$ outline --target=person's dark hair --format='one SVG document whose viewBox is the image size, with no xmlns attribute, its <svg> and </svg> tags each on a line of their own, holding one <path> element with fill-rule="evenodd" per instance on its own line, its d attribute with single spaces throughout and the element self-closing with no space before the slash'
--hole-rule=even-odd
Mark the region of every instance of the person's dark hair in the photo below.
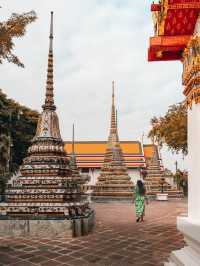
<svg viewBox="0 0 200 266">
<path fill-rule="evenodd" d="M 142 196 L 144 196 L 146 192 L 145 186 L 144 185 L 142 181 L 140 179 L 139 181 L 138 179 L 137 184 L 139 190 L 139 194 Z"/>
</svg>

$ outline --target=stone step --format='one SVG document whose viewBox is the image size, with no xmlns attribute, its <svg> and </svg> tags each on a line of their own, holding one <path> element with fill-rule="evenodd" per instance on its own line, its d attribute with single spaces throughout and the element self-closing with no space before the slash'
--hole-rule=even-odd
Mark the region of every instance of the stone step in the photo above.
<svg viewBox="0 0 200 266">
<path fill-rule="evenodd" d="M 200 266 L 199 261 L 200 255 L 199 257 L 197 253 L 197 257 L 190 255 L 190 253 L 186 250 L 190 247 L 186 247 L 179 250 L 175 251 L 174 250 L 171 254 L 170 259 L 171 262 L 178 266 L 182 266 L 186 265 L 191 266 Z"/>
<path fill-rule="evenodd" d="M 127 197 L 128 196 L 133 198 L 133 193 L 129 192 L 119 191 L 114 192 L 116 191 L 110 191 L 112 192 L 108 191 L 104 191 L 102 192 L 94 192 L 93 191 L 92 196 L 109 196 L 114 197 L 119 196 L 123 196 Z"/>
<path fill-rule="evenodd" d="M 121 183 L 115 184 L 117 183 L 113 184 L 110 182 L 109 183 L 105 183 L 101 184 L 99 182 L 96 186 L 97 188 L 100 187 L 98 188 L 111 187 L 122 187 L 120 188 L 127 187 L 134 187 L 133 184 L 127 183 L 128 184 Z"/>
<path fill-rule="evenodd" d="M 116 202 L 120 202 L 133 203 L 133 197 L 131 196 L 123 196 L 117 195 L 116 197 L 116 194 L 113 198 L 113 196 L 106 195 L 104 196 L 92 196 L 91 200 L 94 202 L 103 203 Z"/>
<path fill-rule="evenodd" d="M 161 171 L 147 171 L 147 175 L 152 175 L 153 174 L 158 175 L 158 174 L 163 176 L 163 172 Z"/>
<path fill-rule="evenodd" d="M 172 262 L 166 262 L 165 261 L 164 266 L 176 266 L 176 264 Z"/>
<path fill-rule="evenodd" d="M 167 193 L 169 198 L 183 198 L 184 197 L 183 193 L 175 193 L 165 192 L 163 193 Z M 155 197 L 156 195 L 157 194 L 161 192 L 152 192 L 148 193 L 147 191 L 147 196 L 151 196 Z"/>
<path fill-rule="evenodd" d="M 163 173 L 162 172 L 158 173 L 160 172 L 150 172 L 152 173 L 147 173 L 147 176 L 163 176 Z"/>
</svg>

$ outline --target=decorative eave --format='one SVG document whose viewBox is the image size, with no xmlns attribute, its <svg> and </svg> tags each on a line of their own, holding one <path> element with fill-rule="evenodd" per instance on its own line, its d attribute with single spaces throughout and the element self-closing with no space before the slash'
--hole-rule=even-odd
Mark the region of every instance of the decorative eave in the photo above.
<svg viewBox="0 0 200 266">
<path fill-rule="evenodd" d="M 154 61 L 177 60 L 182 60 L 182 56 L 183 52 L 186 47 L 188 42 L 193 34 L 198 16 L 200 11 L 200 0 L 162 0 L 158 3 L 153 3 L 151 6 L 152 16 L 153 14 L 154 30 L 155 36 L 150 38 L 150 45 L 148 51 L 148 61 Z"/>
<path fill-rule="evenodd" d="M 192 104 L 195 103 L 195 104 L 200 103 L 200 74 L 199 76 L 200 70 L 200 51 L 199 53 L 200 46 L 200 42 L 199 29 L 199 25 L 200 17 L 197 22 L 198 26 L 197 24 L 196 30 L 193 37 L 188 43 L 187 47 L 184 51 L 183 56 L 183 71 L 182 80 L 184 87 L 184 94 L 186 97 L 186 103 L 189 108 L 192 108 Z"/>
<path fill-rule="evenodd" d="M 156 61 L 175 60 L 181 60 L 182 56 L 182 54 L 187 45 L 188 41 L 190 40 L 191 36 L 190 36 L 184 35 L 186 36 L 160 36 L 150 37 L 150 46 L 148 52 L 148 61 Z"/>
<path fill-rule="evenodd" d="M 151 10 L 152 12 L 161 11 L 161 4 L 153 4 L 155 3 L 151 4 Z"/>
</svg>

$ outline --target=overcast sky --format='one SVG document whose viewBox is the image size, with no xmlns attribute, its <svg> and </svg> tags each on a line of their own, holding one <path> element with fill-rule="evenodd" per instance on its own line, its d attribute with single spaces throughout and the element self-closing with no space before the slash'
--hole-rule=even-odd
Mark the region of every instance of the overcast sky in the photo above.
<svg viewBox="0 0 200 266">
<path fill-rule="evenodd" d="M 119 128 L 119 135 L 121 140 L 140 140 L 143 132 L 147 135 L 150 128 L 150 118 L 162 115 L 167 111 L 168 106 L 183 100 L 181 81 L 182 66 L 180 62 L 165 62 L 147 63 L 147 54 L 149 36 L 153 36 L 153 28 L 150 9 L 150 0 L 143 1 L 139 0 L 61 0 L 57 1 L 49 0 L 14 0 L 4 0 L 0 2 L 1 7 L 0 12 L 2 21 L 8 18 L 12 12 L 20 13 L 26 11 L 35 10 L 38 16 L 37 21 L 28 26 L 26 36 L 15 40 L 15 52 L 25 64 L 25 69 L 6 63 L 0 66 L 0 86 L 8 96 L 27 106 L 40 111 L 44 100 L 47 60 L 50 11 L 54 11 L 54 67 L 55 101 L 60 120 L 60 126 L 63 139 L 67 140 L 71 139 L 72 123 L 75 122 L 76 128 L 76 140 L 105 140 L 107 136 L 110 117 L 111 93 L 111 81 L 116 80 L 116 106 L 118 110 Z M 163 153 L 164 165 L 174 170 L 174 162 L 177 157 L 171 154 L 165 149 Z M 180 167 L 185 167 L 184 163 L 178 155 Z M 150 141 L 145 139 L 146 143 Z"/>
</svg>

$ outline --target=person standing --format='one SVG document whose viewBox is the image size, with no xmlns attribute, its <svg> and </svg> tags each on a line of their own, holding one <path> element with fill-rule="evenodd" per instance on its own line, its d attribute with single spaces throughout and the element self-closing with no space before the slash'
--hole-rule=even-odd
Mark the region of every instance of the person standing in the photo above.
<svg viewBox="0 0 200 266">
<path fill-rule="evenodd" d="M 146 190 L 144 184 L 140 179 L 139 181 L 138 179 L 137 184 L 134 190 L 134 198 L 136 214 L 136 222 L 142 222 L 144 221 L 145 209 L 145 201 L 147 200 L 146 195 Z"/>
</svg>

